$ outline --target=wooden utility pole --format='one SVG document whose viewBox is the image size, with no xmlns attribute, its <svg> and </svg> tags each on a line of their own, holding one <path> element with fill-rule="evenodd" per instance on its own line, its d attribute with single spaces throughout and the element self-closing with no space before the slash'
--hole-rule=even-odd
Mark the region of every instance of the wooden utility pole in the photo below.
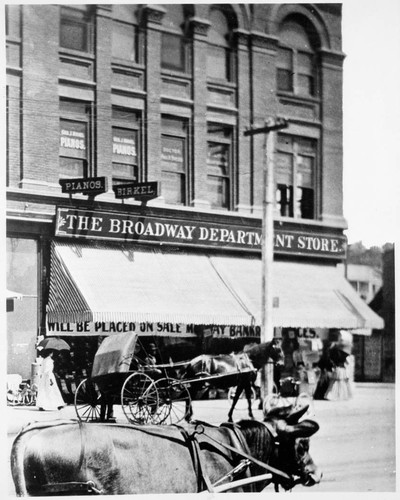
<svg viewBox="0 0 400 500">
<path fill-rule="evenodd" d="M 274 174 L 275 152 L 276 131 L 289 127 L 286 119 L 280 118 L 268 118 L 263 127 L 247 129 L 244 133 L 245 136 L 252 136 L 264 132 L 263 182 L 263 200 L 262 223 L 262 315 L 261 342 L 268 342 L 272 340 L 274 336 L 274 329 L 272 321 L 273 295 L 272 286 L 272 272 L 274 240 L 274 232 L 273 219 L 275 191 L 274 186 Z M 273 385 L 273 364 L 269 363 L 261 372 L 261 399 L 272 393 Z"/>
</svg>

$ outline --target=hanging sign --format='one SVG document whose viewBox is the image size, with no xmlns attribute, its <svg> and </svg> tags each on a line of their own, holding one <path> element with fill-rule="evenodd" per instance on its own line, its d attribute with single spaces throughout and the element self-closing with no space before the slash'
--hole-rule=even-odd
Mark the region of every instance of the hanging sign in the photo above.
<svg viewBox="0 0 400 500">
<path fill-rule="evenodd" d="M 81 193 L 88 195 L 92 195 L 99 194 L 103 193 L 107 191 L 107 177 L 93 177 L 91 178 L 83 178 L 61 179 L 58 181 L 61 186 L 63 194 L 64 193 L 72 194 Z"/>
<path fill-rule="evenodd" d="M 113 190 L 116 198 L 120 199 L 129 198 L 133 198 L 139 200 L 148 200 L 159 197 L 159 183 L 156 181 L 152 182 L 138 183 L 126 183 L 118 185 L 113 186 Z"/>
</svg>

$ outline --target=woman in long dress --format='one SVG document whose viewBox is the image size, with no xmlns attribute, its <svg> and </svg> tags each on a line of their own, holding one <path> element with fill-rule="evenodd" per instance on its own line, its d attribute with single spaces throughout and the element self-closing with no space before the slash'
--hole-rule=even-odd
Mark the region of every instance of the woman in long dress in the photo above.
<svg viewBox="0 0 400 500">
<path fill-rule="evenodd" d="M 65 404 L 57 384 L 55 376 L 53 371 L 54 369 L 53 350 L 48 353 L 43 352 L 42 355 L 44 358 L 41 364 L 40 374 L 38 384 L 36 406 L 41 410 L 54 410 L 61 409 Z"/>
<path fill-rule="evenodd" d="M 349 346 L 339 343 L 330 349 L 330 357 L 333 363 L 333 367 L 328 388 L 325 394 L 325 399 L 333 401 L 350 399 L 353 395 L 352 384 L 349 376 L 348 359 L 351 353 L 351 349 Z"/>
</svg>

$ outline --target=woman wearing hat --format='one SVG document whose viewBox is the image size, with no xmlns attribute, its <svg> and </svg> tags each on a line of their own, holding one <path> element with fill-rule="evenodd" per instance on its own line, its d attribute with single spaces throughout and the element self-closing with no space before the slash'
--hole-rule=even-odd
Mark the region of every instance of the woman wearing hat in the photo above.
<svg viewBox="0 0 400 500">
<path fill-rule="evenodd" d="M 327 391 L 326 392 L 324 398 L 331 401 L 350 399 L 352 396 L 352 381 L 349 375 L 349 371 L 348 367 L 349 363 L 349 357 L 351 356 L 352 348 L 351 338 L 348 337 L 348 332 L 341 333 L 340 337 L 337 342 L 334 342 L 329 351 L 329 357 L 333 365 L 332 371 Z"/>
</svg>

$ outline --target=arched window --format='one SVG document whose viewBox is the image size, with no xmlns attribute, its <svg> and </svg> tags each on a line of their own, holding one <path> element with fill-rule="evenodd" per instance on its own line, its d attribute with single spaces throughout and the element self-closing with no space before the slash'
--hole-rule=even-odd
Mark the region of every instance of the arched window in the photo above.
<svg viewBox="0 0 400 500">
<path fill-rule="evenodd" d="M 280 27 L 279 34 L 279 40 L 280 44 L 278 54 L 277 83 L 278 91 L 283 91 L 292 93 L 301 96 L 305 96 L 318 97 L 318 87 L 316 52 L 318 41 L 314 31 L 309 25 L 301 23 L 295 18 L 287 18 Z"/>
<path fill-rule="evenodd" d="M 161 67 L 163 69 L 185 73 L 190 73 L 190 46 L 185 36 L 186 32 L 186 18 L 188 14 L 188 10 L 189 6 L 168 4 L 162 6 L 167 10 L 163 20 L 163 25 L 166 30 L 162 33 L 161 54 Z"/>
<path fill-rule="evenodd" d="M 235 78 L 235 64 L 234 53 L 230 44 L 232 27 L 233 29 L 234 19 L 232 14 L 223 11 L 217 8 L 211 7 L 209 16 L 209 20 L 211 24 L 208 34 L 207 70 L 207 76 L 211 79 L 215 79 L 224 81 L 233 82 Z"/>
</svg>

